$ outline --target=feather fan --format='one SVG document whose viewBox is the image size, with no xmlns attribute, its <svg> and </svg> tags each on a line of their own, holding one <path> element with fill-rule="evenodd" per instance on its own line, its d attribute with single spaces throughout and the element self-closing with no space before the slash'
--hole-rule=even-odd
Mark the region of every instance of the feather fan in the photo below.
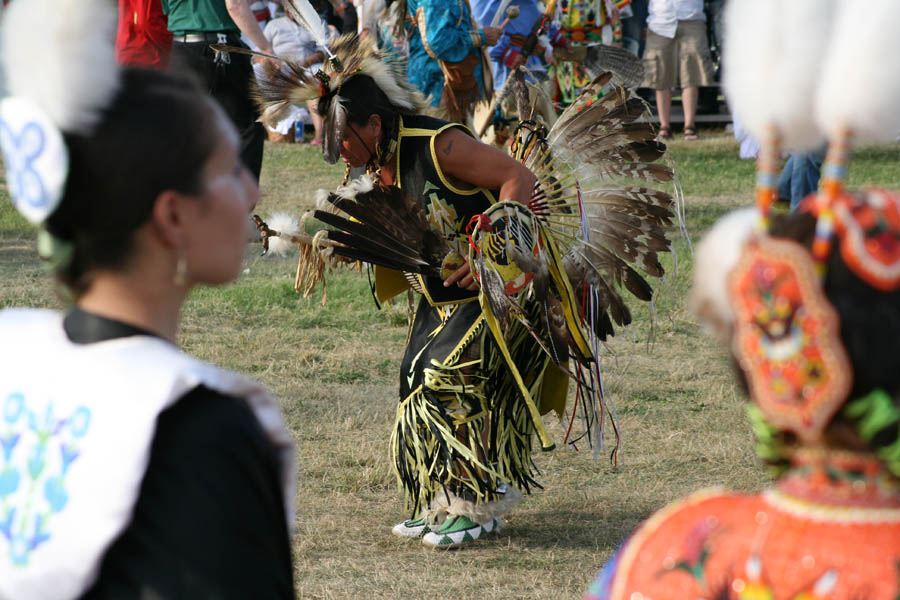
<svg viewBox="0 0 900 600">
<path fill-rule="evenodd" d="M 611 84 L 612 74 L 603 72 L 587 86 L 573 104 L 564 111 L 546 137 L 548 146 L 544 153 L 533 151 L 526 162 L 538 175 L 540 191 L 531 204 L 532 209 L 547 225 L 548 231 L 566 247 L 563 264 L 573 289 L 593 298 L 591 328 L 600 341 L 613 334 L 613 323 L 623 326 L 631 323 L 631 313 L 620 291 L 625 290 L 641 301 L 652 301 L 653 288 L 639 271 L 655 278 L 665 274 L 658 254 L 672 250 L 666 232 L 678 215 L 675 201 L 670 193 L 647 186 L 673 181 L 672 170 L 665 165 L 651 164 L 664 154 L 665 146 L 655 140 L 655 133 L 649 123 L 636 121 L 647 113 L 645 104 L 622 86 Z M 569 186 L 577 179 L 580 192 L 574 195 Z M 565 166 L 561 171 L 553 168 L 559 158 Z M 550 328 L 549 309 L 544 314 Z"/>
<path fill-rule="evenodd" d="M 603 45 L 595 45 L 587 48 L 587 57 L 582 63 L 588 73 L 595 77 L 606 71 L 611 72 L 622 85 L 629 88 L 635 88 L 641 85 L 644 77 L 644 68 L 643 61 L 635 55 L 625 49 L 613 46 Z"/>
<path fill-rule="evenodd" d="M 449 251 L 446 241 L 429 227 L 424 209 L 401 189 L 394 186 L 376 187 L 369 176 L 364 175 L 357 180 L 326 197 L 327 202 L 339 210 L 344 216 L 317 209 L 312 216 L 334 228 L 327 233 L 328 238 L 341 244 L 333 249 L 336 254 L 402 271 L 439 275 L 442 262 Z"/>
<path fill-rule="evenodd" d="M 120 85 L 120 71 L 115 60 L 114 43 L 117 14 L 109 0 L 23 0 L 14 2 L 5 11 L 2 21 L 0 54 L 2 58 L 8 94 L 30 99 L 40 107 L 62 131 L 88 134 L 100 119 L 103 109 L 109 105 Z"/>
<path fill-rule="evenodd" d="M 855 137 L 866 140 L 893 141 L 900 135 L 900 74 L 895 63 L 900 54 L 900 37 L 897 30 L 900 19 L 900 3 L 896 0 L 871 0 L 865 3 L 842 2 L 836 16 L 835 27 L 824 63 L 823 73 L 817 95 L 816 118 L 820 127 L 832 138 L 839 129 L 849 128 Z M 860 19 L 864 15 L 866 27 L 860 28 Z"/>
</svg>

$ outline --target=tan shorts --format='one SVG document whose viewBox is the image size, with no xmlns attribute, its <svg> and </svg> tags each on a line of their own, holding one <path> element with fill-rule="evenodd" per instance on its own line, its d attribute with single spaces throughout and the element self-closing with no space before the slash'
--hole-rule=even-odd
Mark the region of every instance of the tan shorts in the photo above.
<svg viewBox="0 0 900 600">
<path fill-rule="evenodd" d="M 714 70 L 711 59 L 706 32 L 706 23 L 700 20 L 679 21 L 675 35 L 672 39 L 656 34 L 648 29 L 644 57 L 645 76 L 643 86 L 661 90 L 677 87 L 685 88 L 714 85 Z"/>
</svg>

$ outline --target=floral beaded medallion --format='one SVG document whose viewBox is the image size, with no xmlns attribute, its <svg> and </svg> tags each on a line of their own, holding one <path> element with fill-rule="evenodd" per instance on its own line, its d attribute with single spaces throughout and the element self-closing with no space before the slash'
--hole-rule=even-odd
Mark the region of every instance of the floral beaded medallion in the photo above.
<svg viewBox="0 0 900 600">
<path fill-rule="evenodd" d="M 735 311 L 734 352 L 747 378 L 753 400 L 760 406 L 769 422 L 778 428 L 792 431 L 807 441 L 816 439 L 845 400 L 851 385 L 851 366 L 840 341 L 838 315 L 822 293 L 820 282 L 807 250 L 793 242 L 760 236 L 748 243 L 737 266 L 730 276 L 729 289 Z"/>
</svg>

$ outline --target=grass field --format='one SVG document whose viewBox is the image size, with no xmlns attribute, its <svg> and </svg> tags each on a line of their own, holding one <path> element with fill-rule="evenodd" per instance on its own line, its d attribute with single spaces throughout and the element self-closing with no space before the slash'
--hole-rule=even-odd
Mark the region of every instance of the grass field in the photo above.
<svg viewBox="0 0 900 600">
<path fill-rule="evenodd" d="M 589 452 L 561 448 L 535 457 L 544 489 L 527 498 L 508 518 L 504 533 L 460 552 L 441 553 L 390 535 L 390 526 L 405 516 L 388 459 L 388 437 L 396 403 L 398 368 L 406 331 L 406 301 L 376 311 L 364 275 L 343 271 L 329 275 L 328 304 L 322 307 L 320 291 L 305 300 L 293 291 L 294 258 L 260 257 L 258 244 L 248 249 L 245 272 L 233 286 L 195 290 L 185 309 L 180 342 L 188 352 L 260 379 L 278 395 L 297 444 L 301 467 L 294 551 L 296 588 L 302 598 L 578 598 L 603 563 L 633 528 L 652 511 L 696 488 L 717 486 L 756 491 L 767 482 L 754 456 L 741 395 L 734 385 L 724 352 L 705 336 L 683 305 L 692 275 L 692 258 L 684 239 L 677 238 L 678 272 L 669 277 L 660 297 L 653 345 L 647 309 L 637 309 L 637 324 L 610 343 L 604 363 L 611 400 L 617 408 L 623 435 L 622 461 L 616 469 L 604 458 L 592 460 Z M 687 228 L 695 242 L 721 214 L 751 201 L 754 163 L 737 159 L 737 146 L 727 134 L 706 133 L 701 142 L 673 142 L 670 150 L 686 195 Z M 0 306 L 59 306 L 52 284 L 35 253 L 35 231 L 13 211 L 0 182 Z M 336 186 L 343 169 L 327 166 L 309 146 L 267 146 L 259 211 L 263 216 L 277 209 L 298 213 L 311 205 L 315 188 Z M 851 185 L 873 182 L 896 189 L 900 187 L 897 148 L 867 147 L 856 154 L 851 171 Z M 551 422 L 551 432 L 561 441 L 564 428 Z"/>
</svg>

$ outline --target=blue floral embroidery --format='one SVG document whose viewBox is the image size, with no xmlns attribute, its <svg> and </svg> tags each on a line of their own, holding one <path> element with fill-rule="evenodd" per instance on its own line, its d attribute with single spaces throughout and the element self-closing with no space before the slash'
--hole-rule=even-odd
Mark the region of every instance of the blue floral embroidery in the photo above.
<svg viewBox="0 0 900 600">
<path fill-rule="evenodd" d="M 10 563 L 18 566 L 27 565 L 33 551 L 52 536 L 50 525 L 53 516 L 65 510 L 70 498 L 65 485 L 70 468 L 80 455 L 79 442 L 89 431 L 92 413 L 86 406 L 80 406 L 67 416 L 60 418 L 55 415 L 53 402 L 47 402 L 42 410 L 32 410 L 24 394 L 15 392 L 7 395 L 2 407 L 0 426 L 0 522 L 0 540 L 7 539 Z"/>
<path fill-rule="evenodd" d="M 42 208 L 50 202 L 42 177 L 35 167 L 35 161 L 42 155 L 46 144 L 44 131 L 37 122 L 27 122 L 18 136 L 12 131 L 8 123 L 0 119 L 0 142 L 2 146 L 12 200 L 14 204 L 19 201 L 24 202 L 35 208 Z"/>
</svg>

